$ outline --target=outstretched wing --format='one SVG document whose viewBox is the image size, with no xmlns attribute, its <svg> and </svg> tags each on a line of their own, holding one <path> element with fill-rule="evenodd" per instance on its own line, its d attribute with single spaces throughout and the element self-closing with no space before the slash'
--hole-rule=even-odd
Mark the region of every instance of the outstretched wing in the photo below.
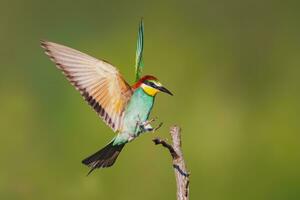
<svg viewBox="0 0 300 200">
<path fill-rule="evenodd" d="M 41 46 L 45 49 L 45 53 L 47 54 L 60 70 L 62 70 L 67 78 L 76 88 L 90 105 L 94 109 L 107 125 L 115 131 L 120 130 L 124 113 L 124 109 L 128 102 L 132 94 L 131 87 L 126 82 L 116 68 L 110 64 L 102 60 L 99 60 L 88 55 L 68 47 L 58 44 L 52 42 L 42 41 Z"/>
<path fill-rule="evenodd" d="M 142 68 L 144 67 L 143 59 L 143 55 L 144 39 L 144 28 L 143 19 L 141 19 L 141 21 L 139 25 L 138 34 L 137 46 L 136 53 L 135 70 L 136 75 L 135 77 L 137 82 L 141 77 Z"/>
</svg>

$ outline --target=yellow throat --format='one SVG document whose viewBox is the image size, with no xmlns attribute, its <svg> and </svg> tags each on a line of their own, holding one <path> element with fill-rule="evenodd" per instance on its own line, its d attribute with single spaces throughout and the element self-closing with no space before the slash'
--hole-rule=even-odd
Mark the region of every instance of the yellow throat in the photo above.
<svg viewBox="0 0 300 200">
<path fill-rule="evenodd" d="M 159 91 L 159 90 L 149 86 L 145 84 L 142 84 L 141 86 L 146 93 L 151 96 L 155 96 Z"/>
</svg>

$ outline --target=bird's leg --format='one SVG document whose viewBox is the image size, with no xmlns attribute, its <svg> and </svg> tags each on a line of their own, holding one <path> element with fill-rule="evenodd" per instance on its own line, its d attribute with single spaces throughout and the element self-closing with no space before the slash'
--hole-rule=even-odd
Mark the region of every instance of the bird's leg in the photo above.
<svg viewBox="0 0 300 200">
<path fill-rule="evenodd" d="M 151 123 L 157 120 L 157 117 L 153 117 L 155 118 L 152 118 L 148 120 L 147 120 L 144 122 L 143 123 L 144 126 L 146 126 Z"/>
<path fill-rule="evenodd" d="M 136 123 L 136 128 L 134 129 L 138 132 L 140 131 L 142 133 L 152 131 L 153 129 L 150 123 L 156 120 L 154 119 L 149 120 L 142 122 L 139 115 L 138 118 L 138 119 Z"/>
<path fill-rule="evenodd" d="M 139 125 L 141 130 L 143 131 L 141 132 L 149 132 L 153 130 L 153 129 L 150 123 L 154 122 L 156 119 L 157 118 L 152 118 L 152 119 L 144 121 L 144 122 L 139 121 Z"/>
<path fill-rule="evenodd" d="M 153 118 L 142 123 L 141 124 L 140 126 L 144 133 L 145 132 L 154 132 L 159 129 L 162 125 L 163 123 L 161 122 L 157 127 L 153 128 L 151 125 L 151 123 L 155 121 L 156 119 L 157 121 L 157 117 Z"/>
<path fill-rule="evenodd" d="M 141 126 L 141 128 L 143 131 L 144 132 L 149 132 L 153 130 L 153 126 L 152 128 L 151 124 L 147 123 L 149 124 L 145 124 Z"/>
</svg>

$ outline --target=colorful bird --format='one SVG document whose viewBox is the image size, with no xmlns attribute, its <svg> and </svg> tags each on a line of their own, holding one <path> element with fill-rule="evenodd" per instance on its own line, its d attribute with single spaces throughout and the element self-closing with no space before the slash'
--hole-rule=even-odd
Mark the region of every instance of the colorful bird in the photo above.
<svg viewBox="0 0 300 200">
<path fill-rule="evenodd" d="M 45 41 L 41 41 L 41 45 L 45 50 L 45 52 L 62 72 L 81 94 L 91 107 L 96 111 L 99 116 L 117 135 L 103 148 L 97 152 L 83 160 L 82 163 L 90 167 L 89 175 L 95 168 L 103 168 L 112 166 L 115 162 L 118 156 L 125 145 L 143 133 L 157 130 L 150 125 L 153 120 L 148 119 L 151 112 L 156 94 L 161 91 L 171 95 L 173 94 L 167 89 L 154 76 L 146 75 L 140 79 L 141 70 L 143 66 L 143 35 L 144 29 L 142 20 L 139 26 L 136 59 L 136 77 L 137 81 L 132 87 L 127 83 L 117 69 L 111 64 L 106 61 L 94 58 L 86 54 L 65 46 L 56 43 Z"/>
</svg>

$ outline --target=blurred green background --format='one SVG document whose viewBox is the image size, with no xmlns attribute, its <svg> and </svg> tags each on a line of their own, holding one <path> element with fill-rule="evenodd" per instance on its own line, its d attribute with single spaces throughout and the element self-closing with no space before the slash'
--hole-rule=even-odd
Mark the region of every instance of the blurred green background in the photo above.
<svg viewBox="0 0 300 200">
<path fill-rule="evenodd" d="M 0 20 L 0 87 L 1 91 L 0 108 L 1 133 L 0 146 L 0 199 L 48 200 L 57 199 L 129 199 L 175 199 L 175 180 L 168 152 L 160 147 L 155 147 L 151 140 L 155 136 L 168 137 L 168 127 L 176 123 L 183 128 L 183 149 L 191 175 L 191 199 L 222 200 L 267 200 L 300 199 L 300 138 L 299 134 L 300 92 L 300 46 L 299 1 L 239 1 L 235 0 L 165 1 L 64 1 L 2 0 L 0 4 L 1 15 Z M 81 164 L 82 159 L 104 146 L 114 134 L 86 104 L 78 93 L 65 79 L 44 54 L 38 43 L 41 38 L 67 45 L 99 58 L 105 59 L 116 65 L 131 84 L 134 79 L 134 61 L 138 23 L 142 15 L 145 22 L 144 74 L 154 74 L 174 93 L 175 97 L 159 94 L 151 116 L 157 116 L 165 124 L 155 135 L 149 134 L 142 136 L 125 148 L 114 167 L 96 171 L 87 178 L 88 168 Z"/>
</svg>

